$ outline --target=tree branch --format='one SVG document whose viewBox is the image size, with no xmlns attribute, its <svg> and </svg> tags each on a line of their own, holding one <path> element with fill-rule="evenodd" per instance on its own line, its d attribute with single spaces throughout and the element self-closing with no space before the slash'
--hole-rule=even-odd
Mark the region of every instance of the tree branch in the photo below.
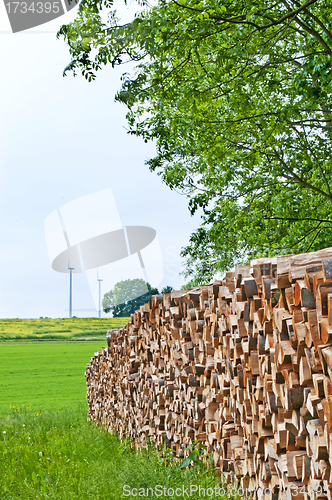
<svg viewBox="0 0 332 500">
<path fill-rule="evenodd" d="M 302 126 L 303 133 L 305 142 L 307 146 L 307 148 L 311 153 L 320 171 L 324 181 L 327 188 L 327 191 L 331 198 L 331 192 L 328 180 L 323 170 L 321 165 L 316 156 L 314 151 L 312 149 L 307 137 L 307 135 L 304 127 Z M 296 133 L 297 133 L 296 127 L 295 129 Z"/>
<path fill-rule="evenodd" d="M 332 56 L 332 51 L 318 32 L 300 20 L 300 18 L 296 16 L 296 11 L 293 11 L 289 14 L 294 13 L 293 19 L 301 28 L 315 37 L 328 54 Z M 285 0 L 281 0 L 288 10 L 291 11 L 290 7 L 289 6 Z M 307 6 L 305 3 L 303 7 L 301 10 Z"/>
<path fill-rule="evenodd" d="M 316 192 L 327 198 L 332 203 L 332 199 L 331 194 L 327 193 L 319 188 L 309 183 L 298 176 L 288 165 L 275 149 L 276 148 L 272 148 L 276 157 L 277 157 L 279 161 L 285 168 L 294 179 L 301 185 L 312 191 Z"/>
<path fill-rule="evenodd" d="M 332 41 L 332 34 L 321 21 L 318 17 L 313 14 L 306 8 L 305 8 L 303 12 L 313 19 L 322 29 L 331 41 Z M 299 2 L 295 1 L 295 5 L 299 5 Z"/>
</svg>

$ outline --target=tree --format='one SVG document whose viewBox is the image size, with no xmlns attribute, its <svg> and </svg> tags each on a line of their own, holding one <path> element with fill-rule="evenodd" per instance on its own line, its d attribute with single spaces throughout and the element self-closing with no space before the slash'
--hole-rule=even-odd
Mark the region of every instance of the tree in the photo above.
<svg viewBox="0 0 332 500">
<path fill-rule="evenodd" d="M 113 312 L 113 317 L 128 317 L 137 310 L 144 304 L 151 300 L 152 295 L 160 294 L 157 288 L 152 288 L 150 284 L 145 282 L 143 279 L 134 279 L 132 280 L 128 279 L 116 283 L 113 289 L 104 295 L 102 302 L 102 306 L 105 313 Z"/>
<path fill-rule="evenodd" d="M 131 134 L 156 142 L 156 156 L 147 162 L 151 170 L 155 170 L 170 188 L 180 190 L 187 195 L 190 212 L 202 209 L 202 225 L 192 234 L 189 245 L 181 251 L 188 264 L 186 274 L 192 278 L 191 284 L 202 283 L 218 271 L 222 272 L 233 264 L 254 257 L 319 249 L 329 244 L 332 226 L 331 222 L 332 56 L 332 0 L 282 0 L 278 2 L 255 0 L 161 0 L 153 7 L 141 1 L 142 9 L 131 23 L 120 25 L 111 9 L 113 1 L 85 0 L 74 22 L 61 28 L 60 33 L 68 42 L 72 60 L 66 70 L 81 70 L 87 79 L 94 80 L 96 71 L 106 64 L 123 64 L 129 60 L 137 62 L 134 74 L 125 73 L 116 99 L 128 107 L 127 117 Z M 106 23 L 101 16 L 102 7 L 110 14 Z"/>
<path fill-rule="evenodd" d="M 172 286 L 168 285 L 166 286 L 161 290 L 161 294 L 164 294 L 169 293 L 174 290 Z"/>
</svg>

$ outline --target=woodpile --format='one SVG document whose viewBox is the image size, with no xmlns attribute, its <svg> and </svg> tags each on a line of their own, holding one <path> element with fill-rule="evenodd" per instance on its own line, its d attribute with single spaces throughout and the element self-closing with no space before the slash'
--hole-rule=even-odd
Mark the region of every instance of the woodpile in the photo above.
<svg viewBox="0 0 332 500">
<path fill-rule="evenodd" d="M 310 253 L 253 260 L 250 265 L 239 265 L 221 281 L 197 288 L 153 296 L 152 300 L 139 309 L 124 328 L 107 332 L 108 347 L 94 354 L 86 371 L 89 418 L 118 433 L 120 437 L 131 437 L 139 445 L 151 440 L 174 449 L 179 457 L 186 457 L 186 447 L 196 439 L 207 445 L 207 452 L 213 454 L 215 465 L 229 482 L 236 480 L 241 488 L 253 490 L 257 498 L 308 499 L 332 498 L 332 248 Z"/>
</svg>

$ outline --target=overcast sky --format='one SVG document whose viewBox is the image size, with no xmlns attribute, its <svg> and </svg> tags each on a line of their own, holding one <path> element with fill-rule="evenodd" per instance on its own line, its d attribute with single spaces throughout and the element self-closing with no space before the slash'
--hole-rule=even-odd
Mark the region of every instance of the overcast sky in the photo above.
<svg viewBox="0 0 332 500">
<path fill-rule="evenodd" d="M 0 317 L 68 317 L 68 298 L 69 276 L 52 270 L 45 241 L 44 222 L 49 214 L 67 202 L 111 187 L 122 224 L 150 226 L 157 231 L 163 256 L 164 278 L 163 283 L 152 283 L 160 288 L 168 283 L 177 289 L 185 282 L 179 275 L 181 265 L 180 248 L 188 243 L 190 232 L 198 226 L 199 218 L 190 217 L 185 198 L 163 185 L 157 175 L 149 171 L 144 161 L 155 153 L 153 146 L 126 134 L 125 107 L 114 102 L 114 95 L 120 84 L 119 79 L 122 69 L 105 68 L 91 84 L 79 76 L 62 78 L 62 71 L 70 59 L 68 49 L 63 40 L 57 40 L 55 35 L 60 25 L 71 20 L 73 12 L 40 27 L 16 34 L 11 33 L 4 6 L 0 3 L 1 76 L 0 83 L 0 204 L 1 235 L 0 262 Z M 91 316 L 95 307 L 86 275 L 74 275 L 73 309 L 76 316 Z"/>
</svg>

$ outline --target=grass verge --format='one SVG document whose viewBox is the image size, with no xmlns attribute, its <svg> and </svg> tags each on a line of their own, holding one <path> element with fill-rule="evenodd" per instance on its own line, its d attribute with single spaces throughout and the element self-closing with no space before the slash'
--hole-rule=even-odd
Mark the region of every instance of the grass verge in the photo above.
<svg viewBox="0 0 332 500">
<path fill-rule="evenodd" d="M 200 465 L 188 470 L 180 468 L 169 456 L 157 452 L 154 448 L 137 452 L 126 442 L 122 443 L 114 436 L 86 421 L 86 411 L 82 404 L 73 409 L 56 412 L 35 413 L 33 409 L 12 409 L 9 414 L 0 416 L 0 499 L 5 500 L 27 499 L 78 500 L 115 500 L 148 496 L 163 499 L 187 498 L 186 491 L 191 499 L 203 498 L 203 490 L 217 491 L 222 485 L 213 472 Z M 162 494 L 152 495 L 153 491 Z"/>
</svg>

